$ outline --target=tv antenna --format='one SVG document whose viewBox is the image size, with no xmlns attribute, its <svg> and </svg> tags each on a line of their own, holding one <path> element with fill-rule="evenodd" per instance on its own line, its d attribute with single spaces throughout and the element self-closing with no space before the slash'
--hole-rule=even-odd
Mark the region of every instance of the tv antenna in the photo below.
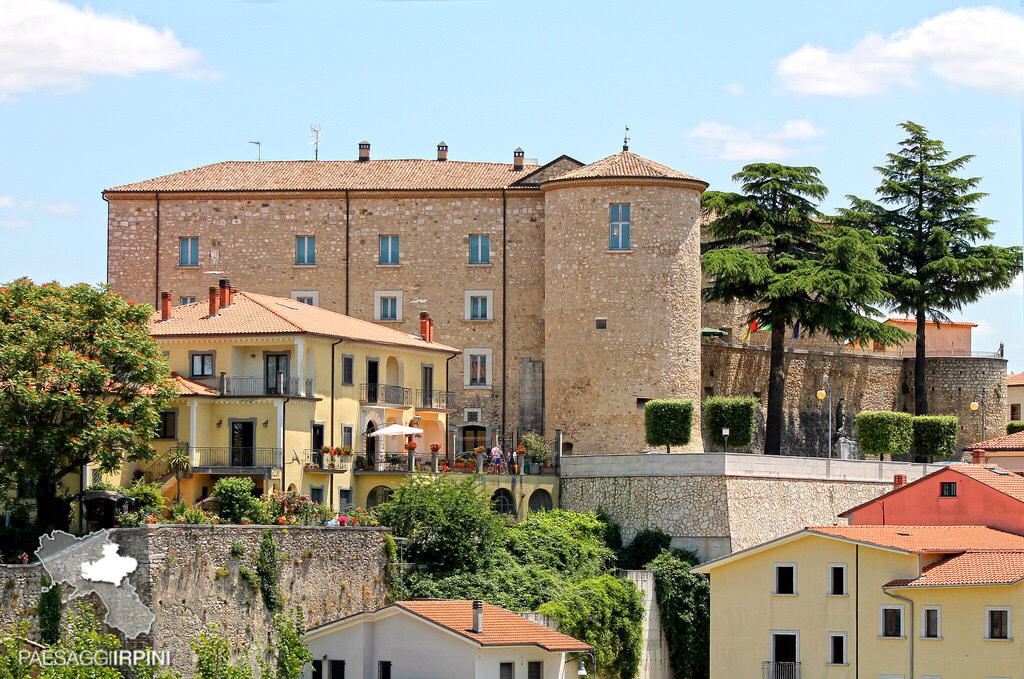
<svg viewBox="0 0 1024 679">
<path fill-rule="evenodd" d="M 318 160 L 318 149 L 320 141 L 320 136 L 321 128 L 320 124 L 310 124 L 310 130 L 311 136 L 314 140 L 310 143 L 314 146 L 314 160 Z"/>
<path fill-rule="evenodd" d="M 258 157 L 257 160 L 261 162 L 261 141 L 249 141 L 248 143 L 255 145 L 257 148 Z"/>
<path fill-rule="evenodd" d="M 628 145 L 630 140 L 629 133 L 629 128 L 626 124 L 625 129 L 623 145 L 623 151 L 628 151 Z"/>
</svg>

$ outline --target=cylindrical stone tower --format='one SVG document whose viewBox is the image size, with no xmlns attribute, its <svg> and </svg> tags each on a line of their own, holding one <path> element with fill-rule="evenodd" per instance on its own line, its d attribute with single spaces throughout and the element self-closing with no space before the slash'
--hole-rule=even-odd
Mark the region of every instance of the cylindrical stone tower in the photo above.
<svg viewBox="0 0 1024 679">
<path fill-rule="evenodd" d="M 700 195 L 709 184 L 626 150 L 542 183 L 545 199 L 545 426 L 548 439 L 560 428 L 564 433 L 563 453 L 632 453 L 649 448 L 644 441 L 643 402 L 653 398 L 691 398 L 695 405 L 692 443 L 683 450 L 703 450 L 700 431 L 701 343 Z"/>
</svg>

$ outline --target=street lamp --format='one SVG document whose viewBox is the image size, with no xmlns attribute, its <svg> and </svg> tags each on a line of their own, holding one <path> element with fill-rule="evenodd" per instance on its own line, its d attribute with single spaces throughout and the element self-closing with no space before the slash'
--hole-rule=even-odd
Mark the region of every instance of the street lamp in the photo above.
<svg viewBox="0 0 1024 679">
<path fill-rule="evenodd" d="M 978 411 L 980 408 L 981 414 L 981 438 L 983 442 L 985 439 L 985 405 L 986 407 L 984 391 L 976 396 L 974 400 L 968 405 L 972 411 Z"/>
<path fill-rule="evenodd" d="M 579 663 L 579 668 L 577 674 L 578 677 L 584 677 L 588 676 L 588 673 L 584 663 L 584 659 L 585 658 L 581 657 Z M 596 658 L 595 654 L 591 652 L 585 652 L 580 655 L 583 656 L 590 656 L 596 673 L 596 666 L 597 668 Z"/>
<path fill-rule="evenodd" d="M 728 440 L 730 433 L 730 428 L 726 427 L 722 427 L 722 435 L 724 439 L 726 452 L 728 451 Z"/>
<path fill-rule="evenodd" d="M 822 388 L 817 391 L 816 395 L 819 400 L 824 400 L 827 396 L 828 400 L 828 440 L 827 457 L 831 458 L 832 444 L 832 387 L 828 375 L 824 374 L 822 377 Z"/>
</svg>

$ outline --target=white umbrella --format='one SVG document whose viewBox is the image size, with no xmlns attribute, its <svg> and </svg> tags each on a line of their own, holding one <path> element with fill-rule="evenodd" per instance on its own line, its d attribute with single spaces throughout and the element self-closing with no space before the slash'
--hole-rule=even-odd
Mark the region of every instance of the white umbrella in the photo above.
<svg viewBox="0 0 1024 679">
<path fill-rule="evenodd" d="M 399 424 L 392 424 L 366 435 L 371 437 L 376 436 L 385 436 L 408 435 L 424 433 L 422 429 L 407 426 Z"/>
</svg>

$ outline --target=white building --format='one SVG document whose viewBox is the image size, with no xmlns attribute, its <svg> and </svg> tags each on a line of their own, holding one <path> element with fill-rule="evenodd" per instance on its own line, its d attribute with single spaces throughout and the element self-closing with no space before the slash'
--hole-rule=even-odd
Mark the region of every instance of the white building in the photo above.
<svg viewBox="0 0 1024 679">
<path fill-rule="evenodd" d="M 309 630 L 304 637 L 313 657 L 312 668 L 305 671 L 304 679 L 564 679 L 577 677 L 579 655 L 592 652 L 592 647 L 576 639 L 524 618 L 515 613 L 480 601 L 462 600 L 412 600 L 399 602 L 375 611 L 360 613 Z M 594 667 L 587 662 L 592 677 Z"/>
</svg>

